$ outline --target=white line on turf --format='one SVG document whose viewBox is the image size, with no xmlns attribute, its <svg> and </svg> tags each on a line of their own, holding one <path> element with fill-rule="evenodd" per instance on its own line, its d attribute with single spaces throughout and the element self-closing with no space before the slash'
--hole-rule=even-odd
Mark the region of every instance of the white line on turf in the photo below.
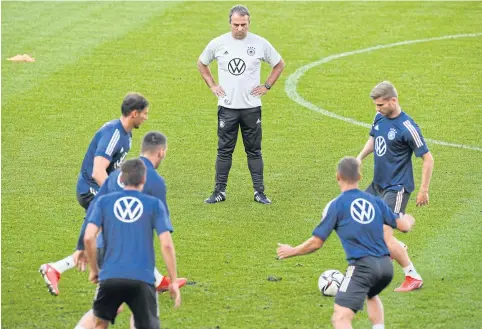
<svg viewBox="0 0 482 329">
<path fill-rule="evenodd" d="M 372 125 L 339 115 L 317 106 L 301 97 L 296 90 L 297 84 L 301 77 L 309 70 L 319 65 L 324 64 L 336 59 L 349 56 L 398 46 L 442 40 L 482 36 L 482 33 L 473 33 L 471 34 L 461 34 L 423 39 L 411 40 L 376 46 L 342 53 L 329 56 L 301 67 L 288 77 L 285 86 L 285 91 L 290 99 L 303 106 L 313 111 L 323 114 L 323 115 L 349 123 L 367 128 L 371 127 Z M 472 150 L 482 152 L 482 148 L 480 147 L 458 144 L 437 140 L 429 139 L 425 139 L 430 143 L 446 146 Z"/>
</svg>

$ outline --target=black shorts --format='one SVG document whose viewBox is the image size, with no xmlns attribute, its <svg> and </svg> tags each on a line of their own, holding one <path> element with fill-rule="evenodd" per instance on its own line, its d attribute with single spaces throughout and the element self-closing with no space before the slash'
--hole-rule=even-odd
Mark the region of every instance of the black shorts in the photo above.
<svg viewBox="0 0 482 329">
<path fill-rule="evenodd" d="M 113 325 L 117 314 L 117 310 L 124 301 L 129 307 L 133 313 L 136 329 L 160 329 L 157 299 L 157 293 L 154 286 L 138 280 L 120 279 L 108 279 L 103 281 L 99 282 L 93 304 L 93 311 L 95 316 L 104 320 L 110 321 Z"/>
<path fill-rule="evenodd" d="M 368 256 L 356 260 L 353 264 L 348 267 L 343 281 L 335 298 L 335 302 L 337 305 L 349 308 L 356 312 L 363 309 L 364 302 L 367 297 L 370 299 L 376 296 L 389 285 L 393 277 L 393 265 L 389 256 L 377 257 Z"/>
<path fill-rule="evenodd" d="M 87 212 L 87 210 L 91 202 L 97 193 L 97 192 L 98 191 L 91 187 L 88 192 L 80 193 L 78 190 L 76 194 L 78 202 Z"/>
<path fill-rule="evenodd" d="M 372 183 L 367 187 L 366 192 L 372 195 L 382 198 L 392 211 L 397 214 L 401 213 L 405 213 L 406 208 L 410 197 L 410 193 L 406 191 L 403 187 L 400 191 L 388 189 L 382 189 L 379 185 Z"/>
</svg>

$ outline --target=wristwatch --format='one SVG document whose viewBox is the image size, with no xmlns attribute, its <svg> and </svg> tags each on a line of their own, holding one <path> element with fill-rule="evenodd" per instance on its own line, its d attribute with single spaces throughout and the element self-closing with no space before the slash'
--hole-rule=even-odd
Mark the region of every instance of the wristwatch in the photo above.
<svg viewBox="0 0 482 329">
<path fill-rule="evenodd" d="M 266 82 L 264 85 L 266 89 L 270 90 L 272 86 L 273 85 L 271 85 Z"/>
</svg>

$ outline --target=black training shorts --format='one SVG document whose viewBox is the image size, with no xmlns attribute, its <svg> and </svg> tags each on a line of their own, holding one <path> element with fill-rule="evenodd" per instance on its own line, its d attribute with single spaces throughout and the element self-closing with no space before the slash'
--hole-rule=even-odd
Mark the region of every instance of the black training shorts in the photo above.
<svg viewBox="0 0 482 329">
<path fill-rule="evenodd" d="M 124 301 L 129 307 L 133 313 L 136 329 L 160 329 L 157 298 L 157 293 L 154 286 L 138 280 L 122 279 L 108 279 L 103 281 L 99 282 L 94 300 L 93 307 L 94 315 L 99 318 L 114 323 L 117 314 L 117 310 Z"/>
</svg>

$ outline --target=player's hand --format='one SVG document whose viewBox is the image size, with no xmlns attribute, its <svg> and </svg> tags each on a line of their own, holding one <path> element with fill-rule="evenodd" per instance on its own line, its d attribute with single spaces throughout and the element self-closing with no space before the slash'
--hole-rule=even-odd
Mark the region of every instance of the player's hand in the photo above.
<svg viewBox="0 0 482 329">
<path fill-rule="evenodd" d="M 281 259 L 287 258 L 290 257 L 294 255 L 294 248 L 291 246 L 287 244 L 284 244 L 278 243 L 277 254 L 278 258 Z"/>
<path fill-rule="evenodd" d="M 84 272 L 88 263 L 87 257 L 86 256 L 84 250 L 76 250 L 73 255 L 74 264 L 78 270 Z"/>
<path fill-rule="evenodd" d="M 98 273 L 99 275 L 98 271 L 91 268 L 89 275 L 89 281 L 93 283 L 93 284 L 97 284 L 98 282 Z"/>
<path fill-rule="evenodd" d="M 422 206 L 430 204 L 429 203 L 429 195 L 428 190 L 420 190 L 417 195 L 416 201 L 416 205 L 418 206 Z"/>
<path fill-rule="evenodd" d="M 170 282 L 172 283 L 169 285 L 169 290 L 172 300 L 173 298 L 174 304 L 174 308 L 179 308 L 181 304 L 181 296 L 179 286 L 177 282 L 178 281 L 174 282 Z"/>
<path fill-rule="evenodd" d="M 268 92 L 268 90 L 264 85 L 260 85 L 258 86 L 252 90 L 250 94 L 255 97 L 260 97 L 264 95 Z"/>
<path fill-rule="evenodd" d="M 226 95 L 224 89 L 219 85 L 215 85 L 211 87 L 210 88 L 213 94 L 217 97 L 224 97 Z"/>
</svg>

